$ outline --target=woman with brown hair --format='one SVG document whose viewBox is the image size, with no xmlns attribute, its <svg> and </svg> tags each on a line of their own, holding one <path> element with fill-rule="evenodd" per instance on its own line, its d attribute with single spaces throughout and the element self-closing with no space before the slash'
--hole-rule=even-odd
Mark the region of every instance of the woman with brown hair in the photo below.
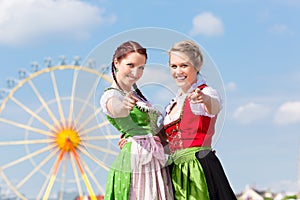
<svg viewBox="0 0 300 200">
<path fill-rule="evenodd" d="M 166 166 L 166 158 L 164 154 L 164 150 L 159 138 L 155 136 L 158 130 L 157 124 L 157 120 L 160 114 L 150 103 L 144 96 L 137 87 L 136 82 L 142 77 L 147 58 L 147 52 L 139 43 L 132 41 L 127 41 L 119 46 L 115 51 L 112 61 L 112 75 L 114 80 L 111 86 L 107 88 L 101 98 L 100 102 L 101 106 L 109 121 L 121 134 L 121 138 L 126 138 L 126 142 L 117 158 L 111 167 L 109 173 L 107 180 L 105 198 L 107 200 L 125 200 L 129 199 L 148 200 L 166 200 L 173 199 L 171 181 Z"/>
</svg>

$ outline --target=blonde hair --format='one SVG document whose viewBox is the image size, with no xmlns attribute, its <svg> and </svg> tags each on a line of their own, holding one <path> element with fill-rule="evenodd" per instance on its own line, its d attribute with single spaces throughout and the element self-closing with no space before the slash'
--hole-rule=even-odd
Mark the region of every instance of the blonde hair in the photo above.
<svg viewBox="0 0 300 200">
<path fill-rule="evenodd" d="M 199 47 L 196 43 L 190 40 L 184 40 L 174 44 L 169 51 L 169 57 L 171 53 L 178 52 L 184 53 L 189 59 L 189 60 L 198 71 L 199 72 L 201 68 L 203 61 L 203 57 Z"/>
</svg>

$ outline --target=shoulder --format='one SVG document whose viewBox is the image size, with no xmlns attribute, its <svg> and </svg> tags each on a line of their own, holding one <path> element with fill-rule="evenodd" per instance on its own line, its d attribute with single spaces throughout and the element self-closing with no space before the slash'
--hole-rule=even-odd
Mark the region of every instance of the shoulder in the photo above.
<svg viewBox="0 0 300 200">
<path fill-rule="evenodd" d="M 104 91 L 104 92 L 101 97 L 101 101 L 102 99 L 104 100 L 109 98 L 114 97 L 120 98 L 124 96 L 124 94 L 121 90 L 111 87 L 110 88 L 106 88 Z"/>
<path fill-rule="evenodd" d="M 104 113 L 110 115 L 107 109 L 106 104 L 107 106 L 107 101 L 111 98 L 116 98 L 122 100 L 124 96 L 124 95 L 121 90 L 119 90 L 115 88 L 110 87 L 110 88 L 105 89 L 103 94 L 102 95 L 100 99 L 100 105 Z"/>
<path fill-rule="evenodd" d="M 214 98 L 221 99 L 221 97 L 218 91 L 215 89 L 209 86 L 205 85 L 206 86 L 202 87 L 202 90 L 199 86 L 198 88 L 200 88 L 204 94 L 208 95 Z"/>
</svg>

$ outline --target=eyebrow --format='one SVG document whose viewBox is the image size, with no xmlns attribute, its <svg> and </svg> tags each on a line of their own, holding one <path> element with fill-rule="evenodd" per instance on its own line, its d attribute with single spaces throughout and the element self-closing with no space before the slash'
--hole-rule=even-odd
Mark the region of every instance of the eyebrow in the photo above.
<svg viewBox="0 0 300 200">
<path fill-rule="evenodd" d="M 182 66 L 183 65 L 191 65 L 191 63 L 187 61 L 188 62 L 177 63 L 179 64 L 175 63 L 170 63 L 170 65 Z"/>
</svg>

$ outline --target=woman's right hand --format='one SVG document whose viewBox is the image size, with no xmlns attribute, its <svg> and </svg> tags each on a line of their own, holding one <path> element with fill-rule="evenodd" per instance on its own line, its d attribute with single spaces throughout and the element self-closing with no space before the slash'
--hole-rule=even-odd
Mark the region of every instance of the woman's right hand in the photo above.
<svg viewBox="0 0 300 200">
<path fill-rule="evenodd" d="M 128 141 L 127 138 L 120 138 L 119 143 L 118 141 L 118 145 L 120 148 L 121 149 L 126 145 Z"/>
<path fill-rule="evenodd" d="M 128 110 L 132 110 L 134 106 L 135 106 L 137 101 L 139 100 L 138 97 L 136 97 L 132 91 L 128 93 L 127 93 L 123 100 L 123 104 L 124 108 L 126 108 Z"/>
</svg>

